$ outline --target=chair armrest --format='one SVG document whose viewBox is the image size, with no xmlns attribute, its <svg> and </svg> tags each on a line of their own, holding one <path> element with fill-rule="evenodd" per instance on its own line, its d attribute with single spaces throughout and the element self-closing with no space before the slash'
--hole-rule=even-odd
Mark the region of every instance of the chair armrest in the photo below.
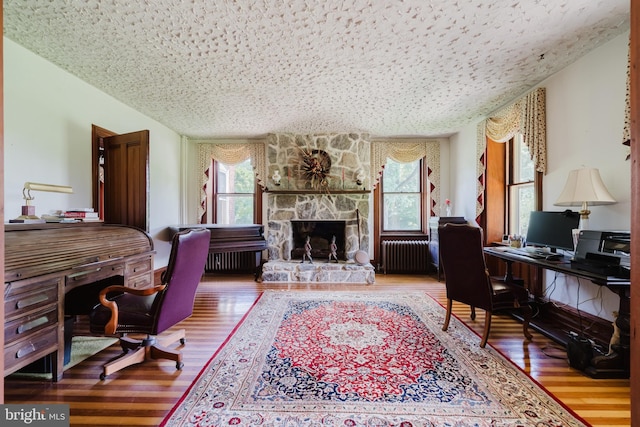
<svg viewBox="0 0 640 427">
<path fill-rule="evenodd" d="M 111 312 L 111 317 L 109 321 L 105 326 L 105 335 L 114 335 L 118 324 L 118 311 L 117 302 L 107 299 L 107 294 L 111 292 L 122 292 L 140 296 L 148 296 L 166 289 L 166 285 L 159 285 L 151 288 L 137 289 L 132 288 L 120 285 L 111 285 L 101 290 L 98 297 L 100 304 L 108 308 Z"/>
</svg>

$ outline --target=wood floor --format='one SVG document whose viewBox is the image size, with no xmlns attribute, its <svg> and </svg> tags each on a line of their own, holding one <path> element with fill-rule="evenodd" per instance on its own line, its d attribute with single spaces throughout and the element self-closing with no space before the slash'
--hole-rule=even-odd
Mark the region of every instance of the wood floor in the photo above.
<svg viewBox="0 0 640 427">
<path fill-rule="evenodd" d="M 199 288 L 193 316 L 179 325 L 187 330 L 187 342 L 183 349 L 185 367 L 176 372 L 175 363 L 168 361 L 154 361 L 131 367 L 110 376 L 102 382 L 99 378 L 102 364 L 121 352 L 117 344 L 65 371 L 63 380 L 57 383 L 19 379 L 12 376 L 5 378 L 5 403 L 24 403 L 29 402 L 66 403 L 70 404 L 71 426 L 157 426 L 182 395 L 214 352 L 224 341 L 264 289 L 297 290 L 361 290 L 365 292 L 387 291 L 424 290 L 443 304 L 445 300 L 443 284 L 428 276 L 386 275 L 378 274 L 374 285 L 270 285 L 254 282 L 251 276 L 205 276 Z M 630 426 L 630 389 L 628 380 L 591 379 L 568 367 L 564 352 L 548 339 L 535 332 L 533 342 L 523 341 L 520 324 L 508 317 L 494 316 L 489 342 L 544 386 L 567 406 L 595 426 Z M 474 323 L 469 318 L 469 311 L 464 306 L 454 305 L 454 313 L 481 334 L 484 317 L 480 312 Z"/>
</svg>

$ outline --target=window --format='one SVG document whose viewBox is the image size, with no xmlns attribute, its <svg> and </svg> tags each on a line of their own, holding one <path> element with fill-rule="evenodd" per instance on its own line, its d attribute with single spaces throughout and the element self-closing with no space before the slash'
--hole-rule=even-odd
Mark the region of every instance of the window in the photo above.
<svg viewBox="0 0 640 427">
<path fill-rule="evenodd" d="M 425 162 L 421 159 L 407 163 L 401 163 L 389 159 L 386 163 L 381 181 L 382 227 L 382 232 L 392 232 L 396 231 L 409 232 L 422 232 L 426 229 L 425 222 L 426 202 L 425 189 L 429 186 L 423 184 L 425 175 L 423 169 Z"/>
<path fill-rule="evenodd" d="M 237 164 L 227 164 L 213 160 L 213 173 L 207 186 L 212 191 L 208 199 L 207 211 L 212 213 L 207 215 L 207 222 L 226 225 L 237 225 L 258 223 L 257 210 L 256 181 L 253 168 L 249 159 Z"/>
<path fill-rule="evenodd" d="M 529 216 L 530 212 L 537 209 L 536 190 L 536 175 L 535 166 L 528 149 L 525 144 L 521 135 L 517 135 L 510 142 L 507 161 L 507 171 L 506 194 L 508 218 L 508 230 L 510 234 L 526 235 L 528 227 Z"/>
</svg>

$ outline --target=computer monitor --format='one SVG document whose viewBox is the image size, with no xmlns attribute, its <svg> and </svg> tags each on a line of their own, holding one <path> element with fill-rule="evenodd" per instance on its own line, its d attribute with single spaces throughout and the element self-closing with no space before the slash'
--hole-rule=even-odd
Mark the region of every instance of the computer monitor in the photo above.
<svg viewBox="0 0 640 427">
<path fill-rule="evenodd" d="M 561 249 L 570 251 L 574 250 L 573 234 L 572 230 L 578 228 L 580 218 L 579 213 L 569 210 L 564 211 L 531 211 L 530 216 L 526 239 L 527 245 L 546 247 L 551 248 L 554 253 L 556 249 Z"/>
</svg>

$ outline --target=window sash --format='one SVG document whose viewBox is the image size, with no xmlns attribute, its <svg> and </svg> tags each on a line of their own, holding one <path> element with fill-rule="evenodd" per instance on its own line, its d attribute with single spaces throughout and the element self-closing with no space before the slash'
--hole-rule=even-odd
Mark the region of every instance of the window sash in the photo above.
<svg viewBox="0 0 640 427">
<path fill-rule="evenodd" d="M 252 168 L 247 160 L 250 170 L 246 172 L 246 165 L 242 165 L 245 174 L 250 173 L 250 183 L 245 178 L 244 182 L 235 181 L 233 176 L 234 170 L 238 165 L 227 165 L 219 161 L 212 160 L 212 172 L 208 187 L 212 192 L 207 191 L 207 213 L 207 221 L 218 224 L 227 225 L 246 225 L 260 222 L 260 209 L 258 205 L 260 198 L 259 188 Z M 229 191 L 237 188 L 243 191 L 233 192 Z M 253 192 L 246 191 L 249 184 Z"/>
<path fill-rule="evenodd" d="M 526 235 L 528 227 L 529 212 L 538 208 L 539 204 L 536 181 L 538 174 L 535 170 L 535 166 L 531 158 L 528 150 L 521 134 L 517 134 L 513 139 L 509 141 L 508 158 L 506 163 L 509 169 L 507 173 L 508 180 L 506 184 L 506 191 L 508 227 L 508 233 L 514 235 Z"/>
<path fill-rule="evenodd" d="M 404 168 L 400 172 L 392 160 L 388 161 L 383 173 L 380 186 L 382 219 L 381 229 L 382 233 L 406 232 L 424 232 L 426 228 L 426 214 L 428 206 L 428 195 L 425 195 L 425 190 L 430 186 L 423 183 L 426 175 L 424 169 L 424 159 L 419 159 L 414 162 L 415 166 L 410 170 L 404 163 Z M 392 181 L 388 178 L 385 183 L 385 175 L 389 174 L 393 174 L 394 178 L 402 178 L 401 182 L 396 179 Z M 398 176 L 401 172 L 405 173 L 402 177 Z"/>
</svg>

